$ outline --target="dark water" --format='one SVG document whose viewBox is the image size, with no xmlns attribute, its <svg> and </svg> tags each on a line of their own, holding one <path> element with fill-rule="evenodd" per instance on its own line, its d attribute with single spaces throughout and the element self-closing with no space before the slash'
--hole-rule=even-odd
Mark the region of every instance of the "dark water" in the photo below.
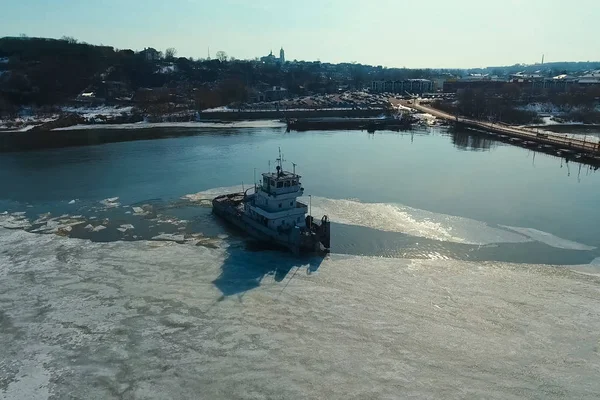
<svg viewBox="0 0 600 400">
<path fill-rule="evenodd" d="M 207 191 L 207 200 L 212 189 L 252 183 L 254 170 L 259 174 L 268 170 L 268 160 L 274 160 L 280 146 L 290 170 L 295 161 L 308 195 L 313 195 L 315 212 L 327 212 L 335 223 L 332 240 L 334 253 L 415 258 L 440 258 L 562 264 L 588 263 L 598 257 L 600 244 L 600 175 L 588 167 L 547 155 L 504 144 L 465 132 L 449 132 L 442 128 L 422 129 L 404 133 L 382 132 L 372 135 L 360 131 L 286 133 L 283 128 L 246 128 L 242 129 L 204 129 L 196 136 L 7 154 L 0 155 L 0 211 L 24 211 L 32 221 L 42 214 L 80 216 L 88 222 L 106 220 L 107 230 L 91 232 L 76 224 L 68 235 L 102 241 L 148 239 L 160 233 L 219 235 L 232 233 L 212 216 L 206 202 L 181 200 L 184 195 Z M 99 201 L 118 196 L 119 207 L 105 208 Z M 136 216 L 129 206 L 150 206 L 151 212 Z M 123 232 L 116 229 L 125 223 L 136 227 Z M 185 221 L 175 225 L 169 219 Z"/>
</svg>

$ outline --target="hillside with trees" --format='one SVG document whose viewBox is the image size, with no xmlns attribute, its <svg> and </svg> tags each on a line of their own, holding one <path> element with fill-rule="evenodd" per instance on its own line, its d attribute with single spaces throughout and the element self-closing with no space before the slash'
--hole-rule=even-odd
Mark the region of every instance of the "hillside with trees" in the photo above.
<svg viewBox="0 0 600 400">
<path fill-rule="evenodd" d="M 200 110 L 227 105 L 235 106 L 247 102 L 257 101 L 257 94 L 276 87 L 283 87 L 291 97 L 366 89 L 375 80 L 400 80 L 416 78 L 432 79 L 462 76 L 472 73 L 491 73 L 503 75 L 526 71 L 536 71 L 548 75 L 590 68 L 600 68 L 600 63 L 552 63 L 528 66 L 520 65 L 463 70 L 389 68 L 351 63 L 334 64 L 311 61 L 262 62 L 258 58 L 253 60 L 238 60 L 219 50 L 215 59 L 196 59 L 177 57 L 176 47 L 167 48 L 164 52 L 149 47 L 139 51 L 87 44 L 70 37 L 58 39 L 22 37 L 0 37 L 0 116 L 15 115 L 22 107 L 45 108 L 68 105 L 93 105 L 104 104 L 133 105 L 147 115 L 153 115 L 180 110 Z M 538 101 L 540 96 L 534 98 L 531 93 L 520 93 L 516 96 L 509 93 L 513 89 L 507 87 L 507 93 L 480 93 L 475 90 L 462 93 L 459 104 L 462 114 L 473 116 L 502 114 L 515 116 L 511 120 L 525 122 L 531 114 L 508 111 L 508 103 Z M 546 94 L 545 101 L 560 103 L 583 102 L 586 107 L 597 101 L 598 93 L 564 94 Z"/>
<path fill-rule="evenodd" d="M 129 49 L 121 50 L 108 46 L 100 46 L 79 42 L 73 38 L 65 37 L 61 39 L 18 37 L 5 37 L 0 40 L 0 112 L 11 112 L 22 106 L 42 107 L 68 103 L 87 93 L 93 93 L 94 97 L 89 99 L 108 103 L 113 102 L 137 100 L 148 103 L 170 101 L 187 103 L 200 109 L 247 101 L 256 89 L 278 86 L 285 87 L 291 95 L 308 95 L 316 93 L 334 93 L 341 89 L 362 89 L 374 79 L 402 79 L 431 76 L 433 72 L 428 70 L 389 69 L 352 63 L 336 64 L 297 61 L 287 62 L 283 65 L 264 63 L 257 60 L 237 60 L 222 51 L 217 52 L 217 58 L 210 60 L 178 57 L 176 48 L 168 48 L 163 52 L 150 48 L 135 52 Z"/>
</svg>

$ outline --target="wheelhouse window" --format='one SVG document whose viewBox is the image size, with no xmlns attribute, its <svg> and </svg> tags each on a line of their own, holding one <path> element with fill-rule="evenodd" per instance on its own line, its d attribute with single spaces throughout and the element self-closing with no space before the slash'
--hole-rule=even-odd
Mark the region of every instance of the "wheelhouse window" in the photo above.
<svg viewBox="0 0 600 400">
<path fill-rule="evenodd" d="M 270 180 L 270 184 L 271 186 L 275 186 L 275 181 L 274 180 Z"/>
<path fill-rule="evenodd" d="M 292 180 L 291 183 L 292 186 L 297 186 L 297 181 L 296 180 Z"/>
<path fill-rule="evenodd" d="M 269 179 L 265 177 L 263 179 L 263 185 L 266 187 L 270 186 L 269 185 Z"/>
<path fill-rule="evenodd" d="M 287 181 L 285 181 L 284 186 L 286 187 L 290 187 L 290 185 L 291 185 L 289 180 Z"/>
<path fill-rule="evenodd" d="M 277 182 L 277 188 L 282 188 L 283 186 L 283 182 L 279 181 L 281 182 Z"/>
</svg>

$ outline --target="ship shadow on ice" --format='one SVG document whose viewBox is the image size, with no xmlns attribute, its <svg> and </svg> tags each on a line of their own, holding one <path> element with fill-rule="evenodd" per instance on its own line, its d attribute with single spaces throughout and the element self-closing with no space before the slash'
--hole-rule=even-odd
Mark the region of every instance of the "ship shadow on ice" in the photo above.
<svg viewBox="0 0 600 400">
<path fill-rule="evenodd" d="M 293 278 L 295 274 L 310 274 L 318 270 L 324 258 L 323 256 L 297 256 L 279 249 L 253 241 L 248 241 L 238 246 L 230 246 L 227 251 L 227 255 L 221 267 L 221 274 L 212 282 L 222 293 L 224 297 L 235 295 L 241 295 L 262 285 L 265 280 L 281 284 L 283 289 L 289 280 Z"/>
</svg>

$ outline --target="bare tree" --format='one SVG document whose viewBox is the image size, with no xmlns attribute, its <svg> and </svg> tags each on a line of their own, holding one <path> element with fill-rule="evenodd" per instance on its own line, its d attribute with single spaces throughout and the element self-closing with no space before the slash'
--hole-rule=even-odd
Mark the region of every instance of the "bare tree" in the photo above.
<svg viewBox="0 0 600 400">
<path fill-rule="evenodd" d="M 227 53 L 223 51 L 218 51 L 216 54 L 217 59 L 221 62 L 226 62 L 228 59 Z"/>
<path fill-rule="evenodd" d="M 171 59 L 175 58 L 176 54 L 177 54 L 177 50 L 176 49 L 171 47 L 172 48 L 167 48 L 165 52 L 165 58 L 167 59 Z"/>
</svg>

